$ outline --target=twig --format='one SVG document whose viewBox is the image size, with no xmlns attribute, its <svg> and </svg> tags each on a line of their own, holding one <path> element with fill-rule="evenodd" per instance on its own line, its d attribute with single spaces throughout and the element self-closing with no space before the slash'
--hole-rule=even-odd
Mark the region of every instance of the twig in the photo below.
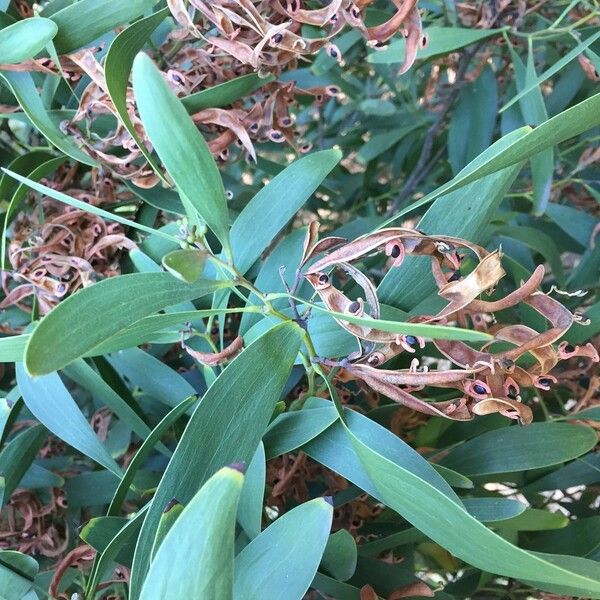
<svg viewBox="0 0 600 600">
<path fill-rule="evenodd" d="M 402 189 L 393 201 L 387 212 L 387 216 L 392 216 L 406 199 L 410 196 L 432 168 L 433 164 L 428 164 L 430 159 L 435 139 L 444 124 L 446 116 L 459 94 L 470 62 L 484 43 L 480 43 L 465 52 L 460 60 L 453 89 L 447 96 L 442 104 L 441 109 L 436 119 L 427 131 L 422 149 L 417 163 L 410 176 L 405 183 Z M 436 157 L 436 161 L 439 154 Z"/>
</svg>

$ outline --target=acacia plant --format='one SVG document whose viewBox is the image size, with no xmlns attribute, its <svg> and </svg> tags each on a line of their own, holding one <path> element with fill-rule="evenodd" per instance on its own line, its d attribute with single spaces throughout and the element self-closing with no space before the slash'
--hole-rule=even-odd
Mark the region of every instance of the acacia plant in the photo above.
<svg viewBox="0 0 600 600">
<path fill-rule="evenodd" d="M 452 598 L 600 598 L 599 399 L 600 150 L 600 11 L 595 0 L 476 0 L 211 0 L 0 0 L 0 213 L 2 271 L 0 361 L 0 599 L 249 600 Z"/>
</svg>

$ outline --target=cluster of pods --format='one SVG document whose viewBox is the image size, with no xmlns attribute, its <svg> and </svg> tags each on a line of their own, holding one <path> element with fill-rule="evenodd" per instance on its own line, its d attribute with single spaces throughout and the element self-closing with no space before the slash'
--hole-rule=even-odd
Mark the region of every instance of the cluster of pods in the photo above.
<svg viewBox="0 0 600 600">
<path fill-rule="evenodd" d="M 482 295 L 491 293 L 505 273 L 501 263 L 502 254 L 498 249 L 491 252 L 480 246 L 455 237 L 427 235 L 417 230 L 399 227 L 382 229 L 350 242 L 332 237 L 317 241 L 318 225 L 315 221 L 310 227 L 306 238 L 302 267 L 317 255 L 331 251 L 305 268 L 304 275 L 327 308 L 333 312 L 368 318 L 368 325 L 352 323 L 336 316 L 338 324 L 360 341 L 360 350 L 342 359 L 320 359 L 325 366 L 340 367 L 340 376 L 346 380 L 360 380 L 377 392 L 400 404 L 429 415 L 440 416 L 455 420 L 470 420 L 475 415 L 498 413 L 524 424 L 532 423 L 532 409 L 522 401 L 521 390 L 525 388 L 548 390 L 557 380 L 552 371 L 559 361 L 578 356 L 598 363 L 600 359 L 594 345 L 576 346 L 560 340 L 574 322 L 584 322 L 581 315 L 571 313 L 565 306 L 540 289 L 544 275 L 544 266 L 538 266 L 528 280 L 506 296 L 493 300 L 480 299 Z M 377 290 L 369 278 L 351 263 L 377 253 L 385 253 L 393 268 L 399 268 L 406 256 L 428 256 L 439 296 L 447 302 L 437 314 L 412 316 L 407 322 L 450 325 L 468 324 L 491 335 L 492 339 L 478 348 L 461 341 L 438 339 L 431 340 L 439 352 L 451 362 L 452 369 L 428 370 L 414 358 L 409 369 L 389 370 L 383 364 L 402 353 L 413 353 L 425 347 L 425 339 L 417 336 L 390 333 L 377 328 L 380 311 Z M 548 329 L 539 332 L 523 324 L 499 324 L 494 317 L 494 313 L 523 304 L 531 307 L 547 321 Z M 336 270 L 340 270 L 363 290 L 364 298 L 353 300 L 334 285 Z M 459 391 L 455 399 L 439 402 L 430 402 L 416 395 L 427 387 L 446 388 Z M 505 349 L 497 350 L 493 347 L 502 342 Z M 475 265 L 466 273 L 468 263 Z"/>
<path fill-rule="evenodd" d="M 337 61 L 342 61 L 342 52 L 331 40 L 347 26 L 359 30 L 373 48 L 382 48 L 389 39 L 399 32 L 407 38 L 406 60 L 399 72 L 407 71 L 415 60 L 417 49 L 425 43 L 416 0 L 392 0 L 396 11 L 390 19 L 374 27 L 366 27 L 364 20 L 366 10 L 371 1 L 332 0 L 321 9 L 306 9 L 303 0 L 216 0 L 209 3 L 201 0 L 167 0 L 176 25 L 153 55 L 168 85 L 181 99 L 252 72 L 265 79 L 261 87 L 227 106 L 192 111 L 191 117 L 203 131 L 214 156 L 221 162 L 243 157 L 256 161 L 255 143 L 267 142 L 286 143 L 299 153 L 306 153 L 313 147 L 303 136 L 295 121 L 294 107 L 304 96 L 316 106 L 341 93 L 336 85 L 301 87 L 292 80 L 279 80 L 284 71 L 294 69 L 322 49 Z M 159 181 L 121 119 L 108 88 L 100 48 L 88 48 L 59 57 L 60 65 L 47 58 L 33 59 L 14 65 L 2 65 L 6 69 L 63 76 L 73 86 L 87 76 L 89 82 L 82 92 L 76 114 L 61 124 L 63 131 L 74 139 L 81 149 L 116 175 L 144 188 L 154 187 Z M 127 87 L 126 98 L 128 116 L 139 137 L 150 150 L 151 144 L 138 117 L 132 87 Z M 116 116 L 116 126 L 106 132 L 106 115 Z M 319 31 L 318 37 L 307 37 L 306 27 Z"/>
</svg>

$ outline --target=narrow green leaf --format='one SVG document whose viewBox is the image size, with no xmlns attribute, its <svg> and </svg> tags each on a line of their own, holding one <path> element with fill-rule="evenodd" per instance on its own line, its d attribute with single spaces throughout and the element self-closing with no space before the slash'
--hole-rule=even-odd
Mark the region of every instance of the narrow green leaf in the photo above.
<svg viewBox="0 0 600 600">
<path fill-rule="evenodd" d="M 229 247 L 229 219 L 223 184 L 215 162 L 205 141 L 180 101 L 169 88 L 163 78 L 161 73 L 147 55 L 140 53 L 135 59 L 133 65 L 133 88 L 139 112 L 147 134 L 166 169 L 180 192 L 189 217 L 192 224 L 198 224 L 197 214 L 203 219 L 219 239 L 227 251 Z"/>
<path fill-rule="evenodd" d="M 84 525 L 79 534 L 79 536 L 83 541 L 91 546 L 98 551 L 101 552 L 109 545 L 111 540 L 114 538 L 127 522 L 126 517 L 101 516 L 92 518 Z"/>
<path fill-rule="evenodd" d="M 120 509 L 132 484 L 134 476 L 143 464 L 166 431 L 196 402 L 197 398 L 193 396 L 183 401 L 172 409 L 159 423 L 145 440 L 129 464 L 115 491 L 107 513 L 108 516 L 116 516 Z"/>
<path fill-rule="evenodd" d="M 488 498 L 467 498 L 463 499 L 463 503 L 467 511 L 478 520 L 484 522 L 502 522 L 502 525 L 510 520 L 515 518 L 519 515 L 523 514 L 526 509 L 526 505 L 516 500 L 507 498 L 497 498 L 492 497 Z"/>
<path fill-rule="evenodd" d="M 592 452 L 544 476 L 525 486 L 524 492 L 539 492 L 548 490 L 565 489 L 573 486 L 594 484 L 600 481 L 600 454 Z"/>
<path fill-rule="evenodd" d="M 33 17 L 16 22 L 0 30 L 0 64 L 16 64 L 32 58 L 44 49 L 47 43 L 54 38 L 58 30 L 56 24 L 49 19 L 38 17 Z"/>
<path fill-rule="evenodd" d="M 453 173 L 456 174 L 490 145 L 495 127 L 498 99 L 496 76 L 490 67 L 486 67 L 478 78 L 461 90 L 458 103 L 453 109 L 449 125 L 448 140 L 448 154 Z"/>
<path fill-rule="evenodd" d="M 600 124 L 600 92 L 551 118 L 535 129 L 524 127 L 507 134 L 491 146 L 450 181 L 405 208 L 381 225 L 383 227 L 421 206 L 428 204 L 439 197 L 485 176 L 525 160 L 544 150 L 576 136 Z"/>
<path fill-rule="evenodd" d="M 21 335 L 9 336 L 0 338 L 0 362 L 22 362 L 26 345 L 31 334 L 19 334 Z"/>
<path fill-rule="evenodd" d="M 107 406 L 112 411 L 139 436 L 144 439 L 150 434 L 151 430 L 132 408 L 112 388 L 95 370 L 82 359 L 77 359 L 64 369 L 64 374 L 83 388 L 91 392 L 102 404 Z"/>
<path fill-rule="evenodd" d="M 203 296 L 228 285 L 228 282 L 218 282 L 201 280 L 192 285 L 180 282 L 167 273 L 136 273 L 108 279 L 83 289 L 63 301 L 42 320 L 29 339 L 25 352 L 25 362 L 28 372 L 34 375 L 46 374 L 59 369 L 80 357 L 128 325 L 168 306 Z"/>
<path fill-rule="evenodd" d="M 45 427 L 38 425 L 26 429 L 13 438 L 5 447 L 0 454 L 0 476 L 4 481 L 3 489 L 0 489 L 0 507 L 10 499 L 11 495 L 34 460 L 36 455 L 47 436 L 47 432 Z"/>
<path fill-rule="evenodd" d="M 326 307 L 308 302 L 298 298 L 297 300 L 315 311 L 325 313 L 342 320 L 355 324 L 375 328 L 386 332 L 393 333 L 422 336 L 433 339 L 444 339 L 478 341 L 488 341 L 492 339 L 490 335 L 484 332 L 440 325 L 435 325 L 420 323 L 413 323 L 396 321 L 392 321 L 381 319 L 376 320 L 370 317 L 362 317 L 344 313 L 340 313 L 330 310 Z"/>
<path fill-rule="evenodd" d="M 417 59 L 423 59 L 449 53 L 487 38 L 501 33 L 503 29 L 470 29 L 454 27 L 441 27 L 433 26 L 425 29 L 424 33 L 428 35 L 429 42 L 426 48 L 421 50 L 417 53 Z M 369 63 L 380 64 L 403 63 L 406 43 L 404 39 L 399 39 L 391 42 L 387 49 L 371 53 L 368 58 Z"/>
<path fill-rule="evenodd" d="M 138 17 L 151 8 L 158 0 L 112 0 L 108 3 L 104 0 L 79 0 L 79 1 L 58 11 L 49 17 L 58 25 L 58 33 L 53 41 L 59 54 L 64 54 L 72 52 L 94 41 L 101 36 L 117 27 Z"/>
<path fill-rule="evenodd" d="M 332 149 L 309 154 L 294 162 L 277 175 L 264 187 L 259 191 L 245 207 L 235 221 L 231 229 L 231 242 L 233 251 L 234 263 L 241 273 L 245 273 L 271 243 L 279 232 L 312 195 L 343 156 L 339 150 Z M 247 234 L 252 230 L 252 236 Z"/>
<path fill-rule="evenodd" d="M 108 361 L 119 374 L 127 380 L 131 386 L 139 387 L 151 397 L 171 407 L 175 406 L 185 399 L 195 394 L 195 389 L 181 374 L 154 356 L 138 348 L 132 347 L 118 352 L 107 357 Z"/>
<path fill-rule="evenodd" d="M 168 533 L 151 564 L 140 595 L 141 600 L 162 600 L 166 598 L 200 598 L 208 600 L 232 600 L 235 520 L 236 510 L 244 479 L 239 471 L 226 466 L 209 478 L 187 505 Z"/>
<path fill-rule="evenodd" d="M 505 427 L 484 433 L 453 448 L 439 463 L 458 471 L 470 477 L 498 473 L 515 472 L 558 464 L 577 457 L 594 447 L 597 438 L 591 428 L 572 424 L 543 422 L 533 424 L 527 427 Z"/>
<path fill-rule="evenodd" d="M 254 538 L 260 534 L 261 528 L 264 498 L 265 494 L 266 464 L 264 445 L 260 442 L 255 454 L 247 469 L 244 482 L 237 513 L 237 520 L 250 539 Z"/>
<path fill-rule="evenodd" d="M 345 529 L 344 528 L 329 536 L 321 562 L 320 568 L 328 573 L 340 581 L 346 581 L 354 574 L 357 562 L 357 547 L 353 536 Z"/>
<path fill-rule="evenodd" d="M 233 590 L 233 599 L 238 600 L 269 600 L 280 597 L 284 592 L 285 598 L 301 600 L 311 583 L 317 570 L 327 542 L 333 517 L 333 508 L 326 500 L 319 498 L 305 503 L 285 513 L 246 546 L 236 557 Z"/>
<path fill-rule="evenodd" d="M 129 77 L 136 54 L 141 50 L 152 33 L 158 26 L 170 13 L 167 7 L 155 13 L 140 19 L 122 31 L 113 41 L 108 50 L 105 61 L 105 77 L 107 90 L 121 121 L 136 143 L 141 152 L 157 174 L 162 178 L 162 171 L 136 130 L 132 122 L 127 109 L 127 91 L 129 83 Z"/>
<path fill-rule="evenodd" d="M 522 531 L 537 531 L 563 528 L 568 525 L 570 519 L 560 512 L 552 512 L 545 510 L 531 508 L 527 508 L 526 510 L 517 516 L 497 524 L 497 526 L 503 529 Z M 553 546 L 548 546 L 539 549 L 543 551 L 551 548 L 556 551 L 561 551 Z"/>
<path fill-rule="evenodd" d="M 463 475 L 451 469 L 442 466 L 437 464 L 431 464 L 435 469 L 448 483 L 451 487 L 456 488 L 471 489 L 474 487 L 474 483 L 469 479 Z"/>
<path fill-rule="evenodd" d="M 65 484 L 65 479 L 51 471 L 42 467 L 35 463 L 32 463 L 24 475 L 18 486 L 27 489 L 58 488 L 62 488 Z"/>
<path fill-rule="evenodd" d="M 109 567 L 112 562 L 116 559 L 119 552 L 125 545 L 130 543 L 136 538 L 138 534 L 146 514 L 144 509 L 142 509 L 118 531 L 112 539 L 106 546 L 96 561 L 86 587 L 86 597 L 93 597 L 101 576 Z"/>
<path fill-rule="evenodd" d="M 403 127 L 389 130 L 373 136 L 359 149 L 356 157 L 359 162 L 366 164 L 379 156 L 394 146 L 408 135 L 408 134 L 423 126 L 420 122 Z"/>
<path fill-rule="evenodd" d="M 591 561 L 570 557 L 528 552 L 517 547 L 494 533 L 474 518 L 461 506 L 451 500 L 416 474 L 391 461 L 369 447 L 352 434 L 347 441 L 353 446 L 384 504 L 398 512 L 426 535 L 460 559 L 483 570 L 526 581 L 534 581 L 540 589 L 588 596 L 594 598 L 600 598 L 600 567 Z"/>
<path fill-rule="evenodd" d="M 300 345 L 302 333 L 298 325 L 286 323 L 273 328 L 242 351 L 212 384 L 194 412 L 158 487 L 138 541 L 132 573 L 130 598 L 137 598 L 148 567 L 150 548 L 161 511 L 169 500 L 174 497 L 184 504 L 188 502 L 199 487 L 217 470 L 223 466 L 240 460 L 249 463 L 267 426 L 287 379 Z M 225 397 L 228 404 L 222 404 Z"/>
<path fill-rule="evenodd" d="M 0 597 L 10 600 L 31 600 L 29 593 L 39 569 L 37 561 L 32 557 L 16 551 L 8 550 L 0 551 Z M 39 597 L 34 593 L 35 598 Z"/>
<path fill-rule="evenodd" d="M 560 419 L 565 420 L 575 420 L 582 419 L 596 421 L 600 421 L 600 406 L 595 406 L 583 410 L 560 417 Z"/>
<path fill-rule="evenodd" d="M 208 309 L 204 310 L 176 312 L 153 315 L 140 320 L 118 333 L 110 337 L 85 355 L 92 356 L 101 355 L 136 346 L 157 339 L 164 339 L 160 333 L 171 328 L 169 341 L 174 342 L 180 340 L 180 332 L 186 322 L 195 320 L 214 315 L 241 312 L 261 312 L 261 307 L 247 307 L 245 308 Z M 2 337 L 0 339 L 0 358 L 3 354 Z M 175 324 L 180 326 L 174 329 Z"/>
<path fill-rule="evenodd" d="M 22 176 L 7 169 L 1 169 L 7 174 L 36 191 L 66 204 L 87 212 L 95 214 L 110 221 L 114 221 L 150 234 L 160 236 L 172 241 L 178 241 L 174 237 L 161 231 L 130 220 L 90 204 L 71 197 L 61 192 Z"/>
<path fill-rule="evenodd" d="M 121 470 L 99 440 L 72 397 L 56 373 L 33 379 L 28 375 L 22 363 L 17 363 L 16 370 L 18 386 L 26 405 L 31 412 L 44 426 L 58 437 L 85 455 L 119 476 L 121 475 Z"/>
<path fill-rule="evenodd" d="M 499 111 L 501 114 L 516 102 L 519 101 L 532 90 L 539 86 L 546 80 L 551 77 L 573 60 L 598 39 L 600 38 L 600 30 L 577 45 L 570 51 L 539 76 L 533 80 L 529 81 L 525 87 L 519 91 L 519 93 L 510 99 Z"/>
<path fill-rule="evenodd" d="M 247 96 L 259 88 L 271 82 L 275 79 L 273 75 L 269 74 L 265 77 L 261 77 L 258 73 L 250 73 L 230 80 L 183 97 L 182 102 L 188 113 L 192 114 L 198 112 L 207 108 L 220 107 L 226 106 L 238 100 Z"/>
<path fill-rule="evenodd" d="M 540 87 L 534 84 L 536 77 L 535 67 L 533 59 L 533 52 L 530 47 L 526 67 L 522 62 L 520 58 L 511 46 L 509 46 L 514 68 L 516 84 L 519 90 L 530 88 L 528 93 L 520 97 L 520 106 L 524 121 L 530 126 L 537 126 L 547 120 L 548 116 Z M 551 189 L 554 164 L 554 148 L 549 148 L 531 158 L 532 178 L 534 197 L 534 206 L 535 214 L 543 214 L 548 203 Z"/>
<path fill-rule="evenodd" d="M 26 72 L 16 72 L 4 71 L 0 73 L 0 77 L 11 90 L 25 114 L 38 131 L 52 144 L 57 148 L 72 158 L 82 163 L 92 166 L 96 166 L 96 162 L 88 155 L 75 145 L 72 139 L 63 134 L 48 114 L 46 110 L 30 73 Z"/>
<path fill-rule="evenodd" d="M 278 416 L 269 426 L 263 438 L 267 460 L 294 450 L 311 441 L 338 419 L 337 414 L 329 407 L 322 408 L 305 409 L 301 411 L 286 412 Z"/>
<path fill-rule="evenodd" d="M 179 279 L 190 284 L 196 282 L 201 276 L 204 270 L 204 266 L 206 261 L 206 253 L 200 251 L 196 249 L 179 249 L 171 252 L 163 257 L 162 263 L 166 270 Z"/>
<path fill-rule="evenodd" d="M 172 499 L 163 510 L 157 528 L 151 552 L 151 560 L 153 560 L 158 550 L 172 527 L 181 514 L 184 508 L 176 499 Z"/>
<path fill-rule="evenodd" d="M 600 516 L 595 516 L 570 520 L 563 515 L 559 513 L 566 522 L 564 527 L 536 534 L 527 545 L 530 549 L 542 551 L 547 548 L 552 548 L 558 552 L 572 554 L 579 556 L 588 556 L 596 553 L 600 543 Z M 555 515 L 557 513 L 548 513 Z"/>
<path fill-rule="evenodd" d="M 381 425 L 354 411 L 346 410 L 344 414 L 348 425 L 355 436 L 385 456 L 389 460 L 407 470 L 437 489 L 452 502 L 462 505 L 460 499 L 440 474 L 423 458 L 398 437 Z M 302 447 L 303 451 L 317 461 L 340 474 L 374 497 L 381 499 L 368 474 L 347 439 L 347 435 L 341 420 L 338 419 L 322 433 Z M 314 398 L 311 403 L 313 406 L 328 410 L 337 414 L 333 404 L 329 401 Z"/>
</svg>

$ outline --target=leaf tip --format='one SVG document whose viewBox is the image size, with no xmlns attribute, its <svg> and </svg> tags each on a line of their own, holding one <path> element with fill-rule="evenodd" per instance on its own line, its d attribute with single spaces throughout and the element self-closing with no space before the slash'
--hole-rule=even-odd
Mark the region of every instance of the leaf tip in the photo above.
<svg viewBox="0 0 600 600">
<path fill-rule="evenodd" d="M 178 505 L 180 505 L 179 501 L 175 498 L 172 498 L 165 506 L 163 510 L 163 514 L 168 512 Z"/>
<path fill-rule="evenodd" d="M 246 463 L 243 461 L 239 462 L 228 464 L 228 468 L 235 470 L 242 474 L 242 475 L 245 474 L 247 467 Z"/>
</svg>

